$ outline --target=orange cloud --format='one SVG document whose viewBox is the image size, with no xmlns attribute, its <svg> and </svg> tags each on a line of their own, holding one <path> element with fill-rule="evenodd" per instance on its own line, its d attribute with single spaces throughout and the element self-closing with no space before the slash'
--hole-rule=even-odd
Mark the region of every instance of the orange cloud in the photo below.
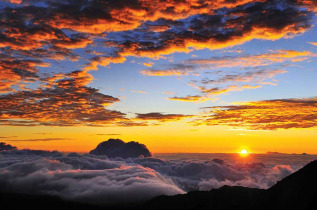
<svg viewBox="0 0 317 210">
<path fill-rule="evenodd" d="M 116 98 L 99 93 L 98 90 L 84 86 L 90 82 L 92 78 L 87 72 L 76 71 L 63 75 L 57 75 L 47 80 L 48 84 L 45 88 L 25 91 L 20 91 L 12 94 L 0 95 L 0 125 L 7 125 L 30 126 L 40 125 L 55 126 L 72 126 L 76 125 L 97 126 L 101 126 L 107 124 L 114 123 L 118 120 L 126 121 L 125 114 L 117 111 L 112 111 L 104 108 L 120 100 Z"/>
<path fill-rule="evenodd" d="M 68 49 L 72 49 L 85 48 L 88 44 L 92 44 L 93 42 L 93 41 L 87 38 L 83 38 L 83 37 L 75 39 L 71 39 L 67 37 L 65 40 L 62 40 L 55 43 L 55 46 Z"/>
<path fill-rule="evenodd" d="M 22 2 L 22 0 L 10 0 L 11 3 L 16 4 L 21 4 Z"/>
<path fill-rule="evenodd" d="M 302 99 L 283 99 L 249 102 L 242 103 L 238 105 L 226 106 L 220 106 L 210 107 L 210 114 L 199 119 L 196 119 L 194 123 L 198 125 L 222 125 L 236 127 L 244 127 L 248 129 L 268 130 L 298 128 L 312 128 L 317 126 L 317 98 L 306 98 Z"/>
<path fill-rule="evenodd" d="M 147 92 L 143 91 L 139 91 L 133 90 L 130 92 L 136 93 L 147 94 Z"/>
<path fill-rule="evenodd" d="M 82 69 L 86 71 L 93 70 L 98 70 L 98 66 L 103 66 L 103 67 L 107 66 L 111 63 L 121 63 L 125 62 L 126 58 L 124 57 L 106 57 L 99 56 L 92 58 L 89 64 L 87 64 L 87 66 Z"/>
<path fill-rule="evenodd" d="M 152 67 L 154 63 L 150 62 L 144 62 L 143 65 L 148 67 Z"/>
<path fill-rule="evenodd" d="M 309 44 L 316 46 L 317 46 L 317 42 L 309 42 Z"/>
<path fill-rule="evenodd" d="M 91 1 L 91 3 L 87 5 L 85 10 L 81 11 L 80 15 L 76 13 L 76 10 L 54 11 L 49 21 L 49 25 L 59 29 L 63 29 L 65 28 L 74 30 L 80 32 L 95 34 L 99 34 L 105 32 L 112 32 L 133 30 L 140 26 L 143 22 L 150 21 L 155 21 L 162 18 L 174 20 L 183 19 L 198 14 L 211 14 L 214 10 L 226 7 L 227 8 L 231 8 L 253 2 L 250 0 L 245 0 L 230 2 L 223 0 L 219 0 L 215 1 L 211 0 L 200 1 L 196 0 L 188 0 L 182 1 L 172 0 L 167 2 L 158 0 L 151 1 L 147 0 L 141 0 L 125 4 L 122 1 L 110 2 Z M 158 26 L 152 31 L 163 31 L 169 26 Z"/>
<path fill-rule="evenodd" d="M 207 96 L 216 95 L 224 94 L 225 93 L 235 91 L 241 91 L 245 89 L 256 89 L 262 87 L 261 85 L 252 86 L 250 85 L 245 85 L 239 86 L 235 85 L 231 85 L 224 88 L 217 88 L 219 87 L 207 89 L 204 87 L 200 87 L 200 88 L 202 92 L 207 94 Z"/>
<path fill-rule="evenodd" d="M 13 92 L 17 89 L 22 88 L 24 87 L 24 83 L 36 82 L 35 81 L 39 79 L 38 71 L 38 67 L 47 67 L 51 64 L 36 60 L 23 60 L 17 59 L 3 55 L 2 54 L 2 58 L 0 60 L 0 93 Z M 14 88 L 12 87 L 15 86 Z"/>
</svg>

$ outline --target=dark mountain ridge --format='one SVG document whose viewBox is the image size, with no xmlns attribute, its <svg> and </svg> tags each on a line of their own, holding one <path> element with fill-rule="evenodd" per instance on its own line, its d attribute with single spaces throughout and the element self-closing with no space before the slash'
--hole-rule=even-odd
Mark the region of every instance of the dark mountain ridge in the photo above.
<svg viewBox="0 0 317 210">
<path fill-rule="evenodd" d="M 4 192 L 0 193 L 0 210 L 16 210 L 24 208 L 36 210 L 64 209 L 88 210 L 101 209 L 139 209 L 143 210 L 168 209 L 191 209 L 230 210 L 288 210 L 292 209 L 307 210 L 317 210 L 317 159 L 308 164 L 298 171 L 285 178 L 272 187 L 266 190 L 249 188 L 236 186 L 232 187 L 226 186 L 209 191 L 194 191 L 183 195 L 167 196 L 159 196 L 147 202 L 142 204 L 126 205 L 125 207 L 117 208 L 113 206 L 98 206 L 70 201 L 66 201 L 56 197 L 40 195 L 24 195 Z"/>
</svg>

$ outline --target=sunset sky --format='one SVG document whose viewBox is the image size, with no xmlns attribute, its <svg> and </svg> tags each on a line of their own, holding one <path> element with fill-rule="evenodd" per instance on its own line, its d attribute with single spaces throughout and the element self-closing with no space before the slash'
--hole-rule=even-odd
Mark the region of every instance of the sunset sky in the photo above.
<svg viewBox="0 0 317 210">
<path fill-rule="evenodd" d="M 152 153 L 226 153 L 239 151 L 243 148 L 255 153 L 274 151 L 289 153 L 317 153 L 317 66 L 317 30 L 316 26 L 317 0 L 95 0 L 0 0 L 0 140 L 21 148 L 84 152 L 88 152 L 100 142 L 112 138 L 119 138 L 125 141 L 136 141 L 145 144 Z"/>
</svg>

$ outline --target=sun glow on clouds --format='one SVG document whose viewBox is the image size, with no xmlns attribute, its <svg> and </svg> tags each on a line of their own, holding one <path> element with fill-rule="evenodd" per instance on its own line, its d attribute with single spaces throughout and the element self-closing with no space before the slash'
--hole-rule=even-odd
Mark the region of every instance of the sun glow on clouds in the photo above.
<svg viewBox="0 0 317 210">
<path fill-rule="evenodd" d="M 57 151 L 21 150 L 8 145 L 2 144 L 0 154 L 0 182 L 3 190 L 13 190 L 18 193 L 53 195 L 61 197 L 65 199 L 98 204 L 124 204 L 136 202 L 143 202 L 159 195 L 169 195 L 182 194 L 194 190 L 209 190 L 218 188 L 224 185 L 234 185 L 257 188 L 262 188 L 266 189 L 294 171 L 292 167 L 288 165 L 276 165 L 267 167 L 261 162 L 248 163 L 248 162 L 236 164 L 228 162 L 218 158 L 211 160 L 195 160 L 191 161 L 185 160 L 177 160 L 169 161 L 152 157 L 147 158 L 143 157 L 137 158 L 109 158 L 103 155 L 82 154 L 72 153 L 66 155 Z M 133 146 L 128 150 L 131 152 L 137 149 Z"/>
<path fill-rule="evenodd" d="M 296 45 L 290 49 L 266 49 L 257 53 L 243 44 L 253 40 L 279 40 L 285 38 L 291 39 L 312 29 L 312 21 L 316 12 L 317 4 L 315 0 L 267 0 L 249 1 L 206 0 L 162 1 L 158 0 L 114 1 L 85 0 L 81 1 L 17 0 L 6 0 L 4 4 L 0 3 L 0 100 L 0 126 L 16 126 L 22 135 L 29 135 L 21 126 L 74 127 L 121 127 L 119 132 L 143 129 L 137 127 L 151 127 L 147 133 L 139 137 L 144 139 L 154 135 L 152 131 L 166 123 L 179 122 L 174 131 L 167 132 L 161 139 L 169 135 L 184 139 L 183 128 L 189 123 L 201 126 L 228 126 L 262 130 L 316 128 L 315 98 L 291 99 L 269 100 L 259 99 L 240 106 L 220 106 L 242 96 L 241 92 L 248 91 L 255 94 L 269 86 L 277 86 L 280 82 L 275 78 L 289 73 L 288 66 L 312 63 L 317 56 L 313 50 L 299 49 Z M 241 45 L 242 50 L 228 49 L 236 54 L 215 56 L 214 50 L 237 46 Z M 211 108 L 201 116 L 199 112 L 202 102 Z M 203 53 L 196 50 L 204 50 L 211 53 L 210 57 L 193 56 L 193 52 L 198 55 Z M 115 89 L 122 89 L 124 84 L 127 91 L 118 96 Z M 168 98 L 159 96 L 164 86 L 164 92 L 171 94 Z M 313 49 L 317 42 L 306 41 Z M 130 58 L 137 62 L 127 64 Z"/>
</svg>

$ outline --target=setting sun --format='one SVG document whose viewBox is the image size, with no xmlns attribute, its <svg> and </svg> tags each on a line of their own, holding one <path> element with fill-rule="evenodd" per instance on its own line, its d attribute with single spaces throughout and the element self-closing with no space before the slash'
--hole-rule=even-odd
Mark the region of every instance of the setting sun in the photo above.
<svg viewBox="0 0 317 210">
<path fill-rule="evenodd" d="M 250 154 L 249 153 L 246 149 L 242 149 L 240 152 L 241 157 L 242 156 L 246 156 Z"/>
</svg>

